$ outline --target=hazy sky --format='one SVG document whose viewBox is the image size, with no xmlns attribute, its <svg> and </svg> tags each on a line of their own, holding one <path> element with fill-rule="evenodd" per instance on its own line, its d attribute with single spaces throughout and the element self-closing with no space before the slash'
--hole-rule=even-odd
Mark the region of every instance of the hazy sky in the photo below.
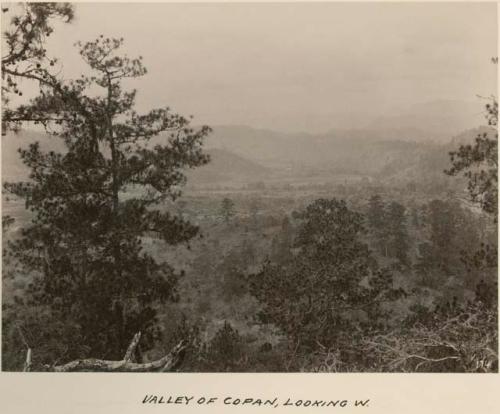
<svg viewBox="0 0 500 414">
<path fill-rule="evenodd" d="M 496 91 L 496 66 L 490 63 L 490 58 L 497 55 L 496 5 L 492 3 L 418 4 L 387 3 L 383 4 L 356 3 L 306 4 L 111 4 L 77 4 L 74 24 L 59 27 L 50 42 L 50 50 L 64 61 L 63 73 L 73 75 L 82 71 L 82 63 L 72 44 L 78 40 L 91 40 L 98 35 L 124 37 L 128 55 L 142 55 L 150 73 L 132 84 L 139 90 L 138 102 L 141 109 L 168 105 L 182 114 L 194 114 L 196 123 L 221 124 L 240 124 L 273 129 L 320 131 L 341 126 L 360 126 L 374 118 L 422 102 L 444 99 L 449 100 L 474 101 L 477 94 L 488 95 Z"/>
</svg>

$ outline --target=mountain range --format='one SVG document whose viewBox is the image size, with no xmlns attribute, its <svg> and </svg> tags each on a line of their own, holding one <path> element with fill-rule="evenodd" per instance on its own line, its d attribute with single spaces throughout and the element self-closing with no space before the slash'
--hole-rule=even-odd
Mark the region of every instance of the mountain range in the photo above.
<svg viewBox="0 0 500 414">
<path fill-rule="evenodd" d="M 299 133 L 292 134 L 243 126 L 216 126 L 204 144 L 212 161 L 206 165 L 187 172 L 188 183 L 198 185 L 217 184 L 233 182 L 239 183 L 286 179 L 288 181 L 310 177 L 331 177 L 342 174 L 375 177 L 383 179 L 398 175 L 405 176 L 410 170 L 413 176 L 434 171 L 441 173 L 443 169 L 448 167 L 448 152 L 462 144 L 473 140 L 478 133 L 492 132 L 491 128 L 485 127 L 467 130 L 442 142 L 411 138 L 420 133 L 416 129 L 364 130 L 338 130 L 316 135 Z M 17 148 L 26 146 L 32 142 L 39 141 L 42 149 L 59 151 L 64 149 L 59 139 L 34 131 L 24 130 L 16 135 L 9 135 L 2 137 L 2 173 L 4 182 L 27 178 L 27 171 L 20 159 Z M 157 137 L 154 141 L 159 142 L 163 138 Z"/>
</svg>

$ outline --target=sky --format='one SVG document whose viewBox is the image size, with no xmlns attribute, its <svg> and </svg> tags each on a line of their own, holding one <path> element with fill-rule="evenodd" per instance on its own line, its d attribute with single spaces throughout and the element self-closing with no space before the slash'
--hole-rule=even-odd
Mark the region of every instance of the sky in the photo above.
<svg viewBox="0 0 500 414">
<path fill-rule="evenodd" d="M 490 95 L 496 92 L 496 66 L 490 63 L 491 56 L 497 56 L 497 26 L 496 3 L 377 3 L 199 4 L 110 3 L 106 4 L 78 3 L 76 7 L 76 18 L 71 25 L 58 25 L 49 42 L 49 52 L 61 58 L 63 75 L 69 78 L 82 72 L 83 64 L 74 46 L 75 41 L 89 41 L 101 34 L 125 39 L 124 51 L 130 56 L 142 55 L 149 74 L 129 84 L 138 89 L 138 108 L 144 110 L 156 107 L 169 106 L 181 114 L 194 116 L 196 124 L 223 125 L 232 124 L 288 131 L 318 132 L 341 127 L 362 127 L 378 117 L 409 109 L 412 105 L 438 100 L 477 101 L 477 95 Z"/>
</svg>

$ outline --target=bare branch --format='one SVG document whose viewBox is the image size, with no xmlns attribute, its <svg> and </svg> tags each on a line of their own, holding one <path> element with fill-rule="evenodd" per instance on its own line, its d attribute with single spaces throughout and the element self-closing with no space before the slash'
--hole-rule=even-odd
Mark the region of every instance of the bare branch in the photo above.
<svg viewBox="0 0 500 414">
<path fill-rule="evenodd" d="M 141 332 L 139 332 L 135 334 L 135 335 L 126 352 L 124 357 L 124 361 L 130 362 L 134 362 L 134 355 L 139 342 L 141 337 Z"/>
<path fill-rule="evenodd" d="M 182 357 L 183 351 L 187 348 L 183 340 L 167 354 L 158 360 L 147 363 L 136 363 L 124 360 L 120 361 L 115 361 L 96 359 L 91 359 L 75 360 L 63 365 L 53 367 L 51 371 L 60 372 L 150 372 L 154 371 L 165 372 L 172 371 L 179 363 Z"/>
<path fill-rule="evenodd" d="M 31 348 L 28 348 L 27 351 L 26 359 L 23 371 L 25 372 L 29 372 L 31 370 L 32 362 L 32 352 Z"/>
</svg>

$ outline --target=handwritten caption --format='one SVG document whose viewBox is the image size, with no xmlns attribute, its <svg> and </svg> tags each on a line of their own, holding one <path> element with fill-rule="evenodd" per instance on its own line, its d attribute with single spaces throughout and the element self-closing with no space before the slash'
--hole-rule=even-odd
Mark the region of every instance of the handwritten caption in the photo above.
<svg viewBox="0 0 500 414">
<path fill-rule="evenodd" d="M 203 405 L 203 406 L 216 404 L 237 407 L 235 406 L 272 407 L 276 408 L 280 406 L 288 407 L 335 408 L 358 407 L 369 407 L 370 399 L 358 400 L 336 399 L 338 400 L 320 399 L 302 399 L 286 398 L 282 399 L 275 397 L 271 399 L 267 399 L 252 397 L 242 397 L 226 396 L 222 397 L 206 396 L 177 396 L 148 394 L 142 398 L 141 403 L 144 405 Z"/>
</svg>

